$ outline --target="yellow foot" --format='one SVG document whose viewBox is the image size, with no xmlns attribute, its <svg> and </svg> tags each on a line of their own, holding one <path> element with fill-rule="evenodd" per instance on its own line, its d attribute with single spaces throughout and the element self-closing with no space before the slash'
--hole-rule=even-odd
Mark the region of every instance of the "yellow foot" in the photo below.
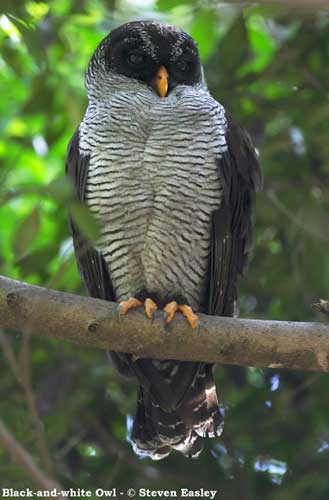
<svg viewBox="0 0 329 500">
<path fill-rule="evenodd" d="M 177 302 L 174 301 L 169 303 L 164 307 L 165 317 L 165 321 L 166 323 L 170 323 L 173 319 L 175 314 L 178 310 L 179 306 L 178 306 Z"/>
<path fill-rule="evenodd" d="M 125 315 L 129 309 L 130 309 L 142 306 L 143 304 L 141 301 L 133 297 L 132 297 L 125 301 L 121 301 L 118 306 L 119 313 L 120 317 L 121 315 Z"/>
<path fill-rule="evenodd" d="M 193 311 L 191 307 L 187 305 L 181 305 L 180 304 L 179 309 L 185 317 L 192 329 L 197 328 L 199 325 L 199 321 L 198 317 Z"/>
<path fill-rule="evenodd" d="M 177 311 L 180 311 L 185 317 L 191 328 L 198 328 L 199 324 L 198 316 L 194 313 L 191 307 L 185 304 L 181 305 L 177 304 L 178 303 L 174 301 L 169 303 L 164 307 L 165 317 L 165 322 L 170 323 L 173 319 Z"/>
<path fill-rule="evenodd" d="M 124 315 L 129 311 L 127 310 L 139 307 L 140 307 L 144 305 L 146 316 L 151 319 L 154 319 L 155 313 L 155 312 L 158 308 L 154 301 L 152 299 L 148 298 L 146 299 L 144 303 L 138 299 L 134 298 L 136 297 L 132 297 L 125 301 L 121 301 L 118 306 L 119 314 L 120 316 Z"/>
</svg>

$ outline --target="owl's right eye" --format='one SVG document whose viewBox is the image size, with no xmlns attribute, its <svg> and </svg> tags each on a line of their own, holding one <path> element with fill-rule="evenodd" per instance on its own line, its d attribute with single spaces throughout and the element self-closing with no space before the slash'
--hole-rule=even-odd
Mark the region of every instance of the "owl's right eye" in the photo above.
<svg viewBox="0 0 329 500">
<path fill-rule="evenodd" d="M 144 56 L 141 54 L 134 52 L 132 52 L 128 54 L 127 59 L 128 63 L 134 66 L 139 66 L 143 64 L 145 60 Z"/>
</svg>

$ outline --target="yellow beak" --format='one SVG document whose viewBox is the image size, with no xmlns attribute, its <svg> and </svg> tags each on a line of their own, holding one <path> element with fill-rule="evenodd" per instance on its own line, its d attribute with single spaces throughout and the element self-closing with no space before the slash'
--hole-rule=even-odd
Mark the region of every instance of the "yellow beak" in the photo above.
<svg viewBox="0 0 329 500">
<path fill-rule="evenodd" d="M 168 81 L 169 75 L 167 69 L 163 66 L 161 66 L 158 70 L 154 79 L 151 83 L 152 87 L 156 90 L 160 97 L 164 97 L 167 95 L 168 89 Z"/>
</svg>

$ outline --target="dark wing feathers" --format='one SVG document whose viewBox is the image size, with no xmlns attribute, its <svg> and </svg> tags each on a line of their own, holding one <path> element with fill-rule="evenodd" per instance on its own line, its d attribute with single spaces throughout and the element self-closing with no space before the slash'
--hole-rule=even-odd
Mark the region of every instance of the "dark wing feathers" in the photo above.
<svg viewBox="0 0 329 500">
<path fill-rule="evenodd" d="M 218 163 L 218 171 L 223 190 L 223 204 L 213 215 L 212 226 L 212 236 L 210 265 L 208 314 L 229 316 L 233 316 L 238 293 L 237 289 L 239 276 L 244 272 L 252 239 L 252 210 L 254 203 L 254 193 L 261 188 L 262 180 L 259 162 L 254 147 L 248 134 L 228 115 L 228 125 L 226 137 L 228 148 Z"/>
<path fill-rule="evenodd" d="M 115 295 L 107 267 L 104 259 L 100 252 L 95 249 L 80 232 L 75 222 L 70 217 L 70 225 L 79 272 L 80 272 L 84 279 L 89 292 L 92 297 L 99 298 L 112 301 L 115 300 Z M 80 202 L 84 202 L 89 164 L 89 156 L 82 156 L 79 152 L 79 129 L 77 129 L 72 138 L 68 146 L 66 162 L 66 173 L 73 183 L 77 197 Z"/>
<path fill-rule="evenodd" d="M 109 272 L 106 263 L 102 254 L 95 249 L 81 233 L 71 216 L 70 218 L 70 227 L 79 271 L 85 282 L 90 295 L 95 298 L 99 298 L 104 300 L 115 301 L 115 295 Z M 89 164 L 89 157 L 81 155 L 79 151 L 79 129 L 77 129 L 72 138 L 68 146 L 66 161 L 66 173 L 71 180 L 75 189 L 77 198 L 80 202 L 84 203 Z M 120 373 L 127 376 L 134 375 L 127 357 L 118 353 L 111 353 L 111 358 L 114 364 Z"/>
<path fill-rule="evenodd" d="M 79 151 L 79 128 L 77 128 L 68 145 L 66 160 L 66 173 L 73 183 L 78 199 L 83 203 L 85 196 L 85 192 L 88 174 L 89 162 L 89 156 L 82 156 Z"/>
</svg>

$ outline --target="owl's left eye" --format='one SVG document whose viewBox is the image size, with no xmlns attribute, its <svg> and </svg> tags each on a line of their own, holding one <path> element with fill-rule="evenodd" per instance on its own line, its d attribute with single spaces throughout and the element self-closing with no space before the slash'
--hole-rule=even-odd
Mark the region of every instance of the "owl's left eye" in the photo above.
<svg viewBox="0 0 329 500">
<path fill-rule="evenodd" d="M 145 59 L 143 55 L 138 53 L 132 52 L 128 54 L 127 59 L 130 64 L 134 66 L 138 66 L 144 63 Z"/>
<path fill-rule="evenodd" d="M 191 65 L 190 62 L 187 61 L 182 59 L 183 60 L 177 61 L 176 65 L 181 72 L 187 72 L 190 68 Z"/>
</svg>

